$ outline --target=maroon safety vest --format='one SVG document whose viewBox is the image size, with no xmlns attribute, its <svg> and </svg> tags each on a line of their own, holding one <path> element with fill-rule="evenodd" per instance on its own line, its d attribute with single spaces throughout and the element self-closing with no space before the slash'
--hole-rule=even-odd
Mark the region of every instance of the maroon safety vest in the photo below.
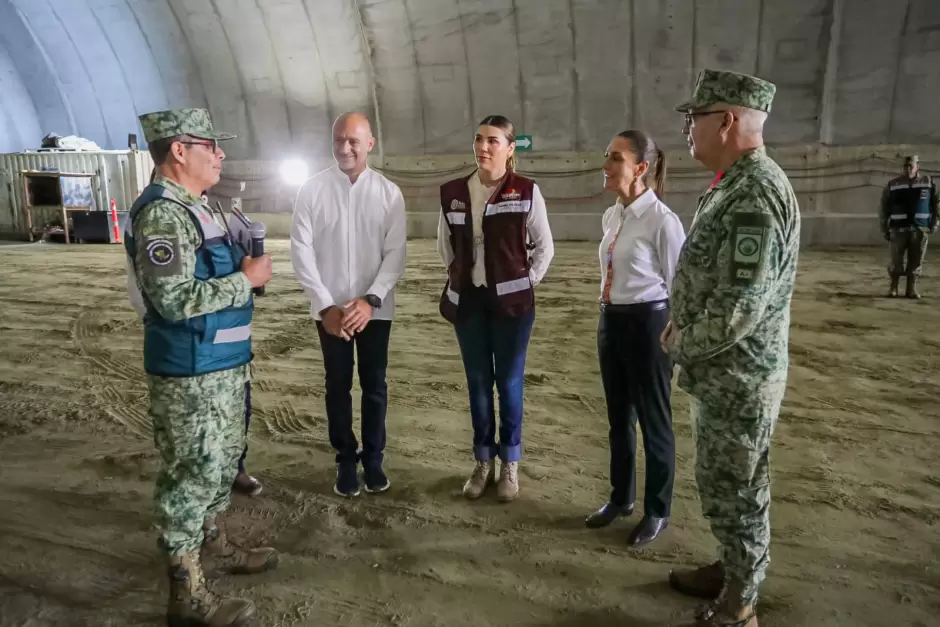
<svg viewBox="0 0 940 627">
<path fill-rule="evenodd" d="M 509 171 L 498 188 L 486 203 L 482 222 L 485 256 L 484 263 L 487 286 L 501 314 L 518 317 L 534 308 L 534 291 L 529 276 L 530 261 L 527 245 L 527 218 L 531 209 L 534 185 L 533 181 Z M 442 211 L 450 232 L 450 240 L 455 256 L 448 270 L 448 280 L 440 301 L 440 311 L 443 317 L 452 323 L 456 322 L 460 296 L 464 290 L 472 288 L 472 273 L 474 250 L 470 193 L 468 185 L 469 176 L 446 182 L 440 189 Z"/>
</svg>

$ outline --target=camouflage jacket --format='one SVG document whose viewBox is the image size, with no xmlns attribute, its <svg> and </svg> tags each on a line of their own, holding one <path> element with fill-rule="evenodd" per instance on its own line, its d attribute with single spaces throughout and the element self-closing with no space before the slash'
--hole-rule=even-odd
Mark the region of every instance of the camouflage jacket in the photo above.
<svg viewBox="0 0 940 627">
<path fill-rule="evenodd" d="M 680 254 L 671 297 L 672 320 L 676 332 L 670 344 L 669 353 L 681 368 L 678 386 L 699 398 L 754 390 L 754 386 L 785 381 L 788 364 L 789 308 L 796 275 L 800 236 L 800 218 L 797 200 L 784 171 L 760 147 L 739 158 L 700 198 L 694 219 Z"/>
<path fill-rule="evenodd" d="M 169 200 L 159 199 L 142 208 L 133 223 L 133 232 L 136 245 L 135 267 L 138 284 L 148 300 L 163 318 L 173 321 L 178 321 L 221 310 L 229 306 L 242 306 L 251 298 L 251 283 L 241 271 L 222 278 L 199 280 L 194 277 L 196 262 L 195 250 L 202 244 L 202 237 L 186 209 Z M 167 242 L 174 247 L 171 257 L 173 261 L 169 266 L 155 264 L 147 253 L 147 243 L 158 240 Z M 201 204 L 201 197 L 193 195 L 174 181 L 158 176 L 155 182 L 171 191 L 182 202 L 188 204 Z"/>
</svg>

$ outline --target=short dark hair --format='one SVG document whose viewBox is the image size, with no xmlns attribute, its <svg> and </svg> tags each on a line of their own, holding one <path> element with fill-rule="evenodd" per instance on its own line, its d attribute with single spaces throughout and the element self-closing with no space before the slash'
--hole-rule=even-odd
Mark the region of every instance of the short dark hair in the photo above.
<svg viewBox="0 0 940 627">
<path fill-rule="evenodd" d="M 174 136 L 172 137 L 159 139 L 149 142 L 148 149 L 155 165 L 158 166 L 165 164 L 168 158 L 172 144 L 182 140 L 183 136 Z"/>
</svg>

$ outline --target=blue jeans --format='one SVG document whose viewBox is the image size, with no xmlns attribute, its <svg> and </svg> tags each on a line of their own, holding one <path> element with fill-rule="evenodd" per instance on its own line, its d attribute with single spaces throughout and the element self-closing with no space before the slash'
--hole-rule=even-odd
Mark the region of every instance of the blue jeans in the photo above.
<svg viewBox="0 0 940 627">
<path fill-rule="evenodd" d="M 477 461 L 490 461 L 498 455 L 504 462 L 518 461 L 522 458 L 523 380 L 527 348 L 536 313 L 532 310 L 518 317 L 510 317 L 497 312 L 486 289 L 474 287 L 462 292 L 456 327 L 456 333 L 466 373 L 469 395 L 469 402 L 474 434 L 474 456 Z M 499 398 L 499 445 L 496 441 L 496 425 L 493 389 L 495 383 Z"/>
</svg>

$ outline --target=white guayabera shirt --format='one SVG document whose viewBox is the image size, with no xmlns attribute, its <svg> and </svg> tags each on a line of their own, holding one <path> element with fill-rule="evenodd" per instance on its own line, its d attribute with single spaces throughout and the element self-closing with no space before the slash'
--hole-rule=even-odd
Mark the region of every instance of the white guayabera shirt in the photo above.
<svg viewBox="0 0 940 627">
<path fill-rule="evenodd" d="M 406 219 L 404 198 L 398 186 L 376 171 L 368 167 L 354 183 L 335 165 L 308 180 L 299 190 L 294 209 L 291 233 L 291 259 L 296 276 L 311 300 L 311 313 L 316 320 L 320 319 L 319 312 L 332 305 L 342 306 L 350 300 L 372 294 L 382 299 L 382 306 L 374 310 L 373 319 L 388 320 L 393 319 L 395 304 L 394 286 L 404 273 L 406 260 Z"/>
</svg>

